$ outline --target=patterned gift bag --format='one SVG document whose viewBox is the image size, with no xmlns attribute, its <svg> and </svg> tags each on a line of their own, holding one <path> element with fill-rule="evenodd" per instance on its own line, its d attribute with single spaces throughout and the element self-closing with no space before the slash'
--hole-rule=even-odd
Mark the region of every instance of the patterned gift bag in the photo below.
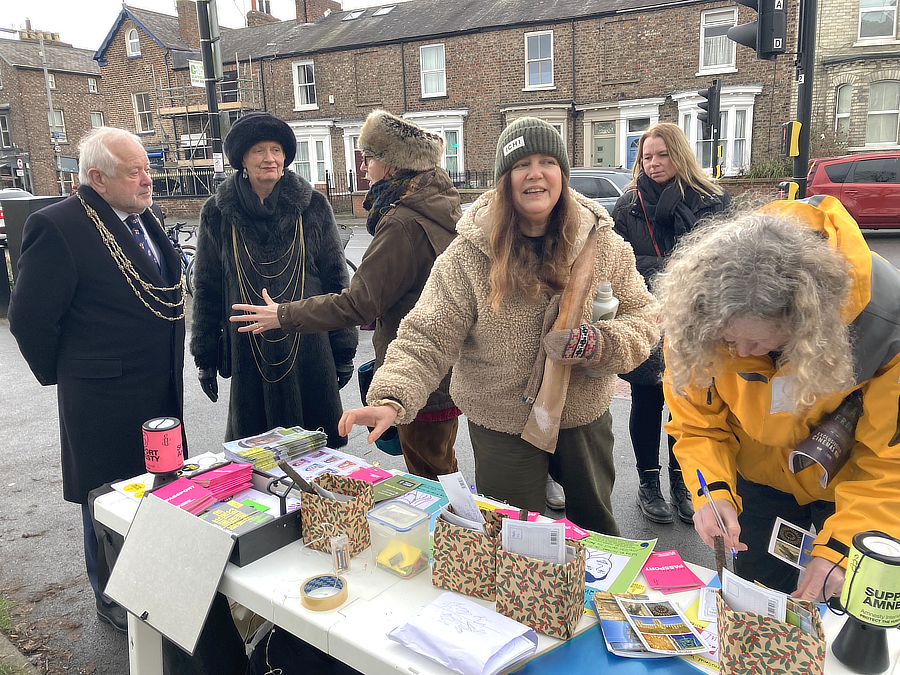
<svg viewBox="0 0 900 675">
<path fill-rule="evenodd" d="M 799 601 L 811 614 L 814 636 L 790 624 L 750 612 L 735 612 L 729 608 L 718 591 L 716 595 L 719 647 L 719 673 L 731 675 L 771 674 L 798 675 L 822 675 L 824 671 L 826 640 L 819 613 L 815 603 Z"/>
<path fill-rule="evenodd" d="M 507 516 L 483 509 L 481 511 L 486 521 L 485 534 L 451 524 L 439 517 L 435 521 L 432 572 L 432 581 L 435 586 L 491 601 L 495 600 L 496 553 L 500 543 L 501 520 Z"/>
<path fill-rule="evenodd" d="M 330 537 L 343 533 L 347 533 L 349 540 L 351 555 L 356 555 L 370 545 L 370 536 L 366 513 L 374 507 L 373 487 L 367 482 L 326 472 L 315 478 L 315 482 L 325 490 L 354 497 L 351 501 L 341 502 L 322 498 L 318 495 L 304 493 L 301 499 L 302 528 L 304 543 L 312 549 L 330 553 Z"/>
<path fill-rule="evenodd" d="M 561 565 L 542 561 L 504 551 L 497 547 L 496 611 L 547 635 L 565 640 L 571 637 L 584 609 L 585 570 L 585 550 L 583 544 L 568 539 L 565 544 L 575 548 L 575 555 L 572 561 Z"/>
</svg>

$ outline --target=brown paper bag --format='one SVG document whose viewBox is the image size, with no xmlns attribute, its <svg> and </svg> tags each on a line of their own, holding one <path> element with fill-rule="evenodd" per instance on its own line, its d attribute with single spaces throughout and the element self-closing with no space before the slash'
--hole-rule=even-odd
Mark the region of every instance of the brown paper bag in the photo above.
<svg viewBox="0 0 900 675">
<path fill-rule="evenodd" d="M 547 635 L 565 640 L 572 636 L 584 609 L 585 569 L 585 550 L 583 544 L 567 539 L 566 544 L 575 548 L 576 554 L 572 561 L 561 565 L 542 561 L 504 551 L 497 547 L 496 611 Z"/>
<path fill-rule="evenodd" d="M 348 534 L 351 555 L 356 555 L 370 545 L 370 535 L 366 513 L 374 507 L 373 487 L 367 482 L 326 472 L 315 478 L 314 482 L 329 491 L 355 497 L 349 502 L 339 502 L 323 498 L 318 495 L 304 493 L 301 499 L 302 530 L 304 543 L 312 549 L 330 553 L 330 537 L 343 533 Z"/>
<path fill-rule="evenodd" d="M 736 612 L 730 609 L 718 591 L 716 595 L 719 647 L 719 673 L 724 674 L 743 672 L 771 672 L 801 675 L 822 675 L 824 671 L 825 656 L 827 648 L 824 630 L 815 603 L 798 601 L 804 607 L 810 611 L 814 636 L 790 624 L 750 612 Z"/>
<path fill-rule="evenodd" d="M 439 516 L 435 521 L 432 572 L 432 585 L 491 601 L 495 600 L 496 554 L 500 544 L 501 520 L 507 516 L 483 509 L 481 511 L 486 521 L 485 534 L 448 523 Z"/>
</svg>

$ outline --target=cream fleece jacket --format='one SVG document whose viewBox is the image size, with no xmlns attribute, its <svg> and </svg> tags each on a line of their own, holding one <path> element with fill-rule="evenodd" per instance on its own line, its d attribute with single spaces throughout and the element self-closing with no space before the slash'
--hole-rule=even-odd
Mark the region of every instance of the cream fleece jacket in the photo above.
<svg viewBox="0 0 900 675">
<path fill-rule="evenodd" d="M 498 314 L 488 304 L 490 266 L 489 233 L 494 190 L 482 195 L 457 224 L 457 237 L 435 263 L 419 301 L 401 323 L 397 337 L 389 346 L 383 366 L 378 370 L 368 392 L 369 403 L 387 398 L 398 400 L 403 407 L 395 423 L 410 423 L 448 369 L 453 366 L 451 394 L 456 404 L 473 423 L 493 430 L 516 435 L 521 434 L 532 407 L 522 397 L 539 351 L 543 319 L 550 296 L 529 303 L 520 292 L 507 297 Z M 607 410 L 613 396 L 615 375 L 629 371 L 645 360 L 658 338 L 654 300 L 636 269 L 632 247 L 612 231 L 613 222 L 604 208 L 572 190 L 578 206 L 580 225 L 570 264 L 594 226 L 599 229 L 593 288 L 585 305 L 583 322 L 590 323 L 593 297 L 601 280 L 611 280 L 614 295 L 621 301 L 616 318 L 595 323 L 601 338 L 590 369 L 599 377 L 588 377 L 584 367 L 573 368 L 560 427 L 576 427 L 592 422 Z"/>
</svg>

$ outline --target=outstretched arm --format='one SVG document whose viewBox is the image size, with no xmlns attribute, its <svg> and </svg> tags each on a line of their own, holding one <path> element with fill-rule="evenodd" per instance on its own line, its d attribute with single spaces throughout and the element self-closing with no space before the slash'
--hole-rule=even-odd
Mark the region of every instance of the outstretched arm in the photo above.
<svg viewBox="0 0 900 675">
<path fill-rule="evenodd" d="M 266 289 L 262 289 L 262 294 L 265 305 L 232 304 L 232 309 L 237 312 L 245 312 L 242 314 L 238 313 L 229 317 L 229 321 L 238 323 L 243 322 L 248 325 L 242 325 L 237 328 L 238 332 L 251 332 L 255 334 L 281 327 L 278 317 L 278 304 L 271 299 Z"/>
</svg>

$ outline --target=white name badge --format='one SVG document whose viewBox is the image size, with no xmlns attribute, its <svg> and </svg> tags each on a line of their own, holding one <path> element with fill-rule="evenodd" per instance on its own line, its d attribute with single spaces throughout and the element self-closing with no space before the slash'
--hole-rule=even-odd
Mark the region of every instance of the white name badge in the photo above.
<svg viewBox="0 0 900 675">
<path fill-rule="evenodd" d="M 792 405 L 789 400 L 789 395 L 794 385 L 794 376 L 785 376 L 783 377 L 776 377 L 771 380 L 771 399 L 770 414 L 785 412 L 792 409 Z"/>
</svg>

